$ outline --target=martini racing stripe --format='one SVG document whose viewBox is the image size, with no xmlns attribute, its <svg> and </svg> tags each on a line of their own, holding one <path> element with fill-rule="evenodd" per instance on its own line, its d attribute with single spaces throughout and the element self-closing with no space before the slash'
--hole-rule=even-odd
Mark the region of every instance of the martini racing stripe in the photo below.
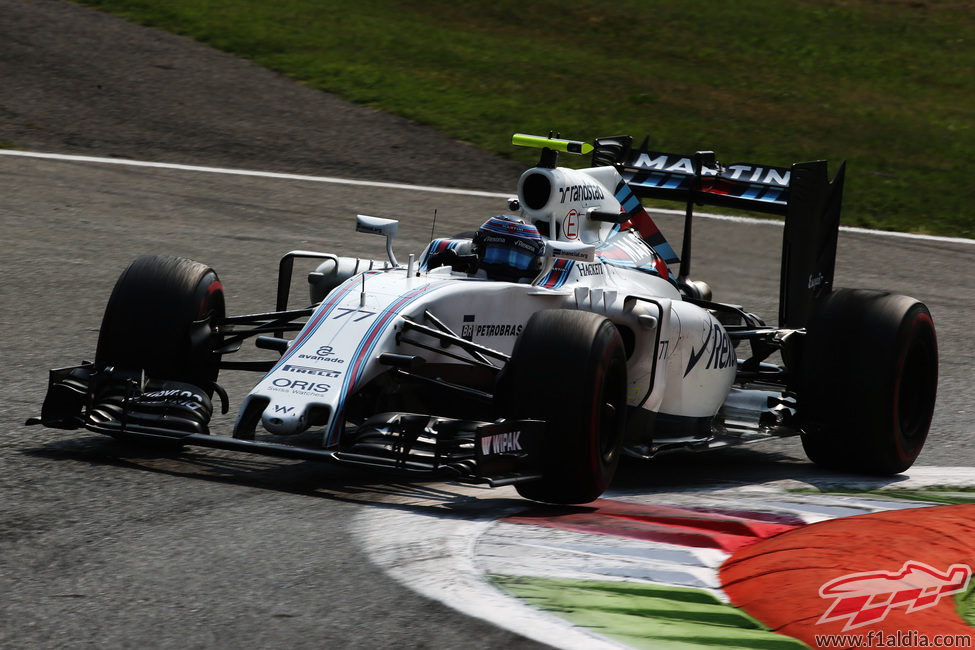
<svg viewBox="0 0 975 650">
<path fill-rule="evenodd" d="M 702 178 L 698 191 L 705 194 L 719 195 L 772 204 L 784 207 L 788 204 L 788 195 L 789 170 L 776 168 L 753 167 L 746 165 L 731 165 L 721 170 L 717 176 L 707 176 Z M 662 190 L 679 190 L 690 191 L 693 186 L 693 175 L 682 170 L 675 172 L 649 171 L 628 171 L 623 174 L 624 182 L 634 186 Z M 740 178 L 744 169 L 753 171 L 749 179 Z"/>
<path fill-rule="evenodd" d="M 420 261 L 420 268 L 421 272 L 430 270 L 429 267 L 430 262 L 433 257 L 448 250 L 453 250 L 457 248 L 460 243 L 471 241 L 469 239 L 459 238 L 442 238 L 433 240 L 427 252 Z"/>
<path fill-rule="evenodd" d="M 326 447 L 336 443 L 341 429 L 340 424 L 344 423 L 344 407 L 346 398 L 355 387 L 361 371 L 366 363 L 371 357 L 382 335 L 400 312 L 421 297 L 452 282 L 448 279 L 432 283 L 403 295 L 382 310 L 370 328 L 362 338 L 355 351 L 344 376 L 335 413 L 331 419 L 324 441 Z"/>
<path fill-rule="evenodd" d="M 629 225 L 636 228 L 645 241 L 663 258 L 664 264 L 670 264 L 679 263 L 679 257 L 648 213 L 639 199 L 635 195 L 626 181 L 621 180 L 617 186 L 615 196 L 629 217 Z M 666 277 L 669 273 L 669 269 L 666 274 L 661 274 Z"/>
<path fill-rule="evenodd" d="M 273 373 L 294 355 L 304 341 L 317 331 L 335 309 L 355 287 L 362 283 L 360 275 L 351 278 L 337 288 L 332 298 L 322 304 L 312 321 L 307 324 L 303 331 L 292 343 L 286 352 L 265 377 Z M 375 275 L 384 271 L 366 271 L 361 275 Z"/>
<path fill-rule="evenodd" d="M 565 259 L 558 259 L 555 263 L 551 271 L 548 273 L 540 284 L 543 288 L 554 289 L 562 287 L 565 283 L 573 266 L 573 260 Z"/>
</svg>

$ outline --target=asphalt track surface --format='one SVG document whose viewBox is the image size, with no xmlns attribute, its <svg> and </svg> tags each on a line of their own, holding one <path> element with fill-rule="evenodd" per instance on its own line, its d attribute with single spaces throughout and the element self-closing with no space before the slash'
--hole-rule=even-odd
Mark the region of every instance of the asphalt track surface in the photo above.
<svg viewBox="0 0 975 650">
<path fill-rule="evenodd" d="M 472 493 L 434 484 L 409 484 L 331 467 L 203 450 L 172 456 L 131 448 L 90 434 L 23 427 L 23 420 L 39 411 L 48 369 L 92 358 L 102 311 L 115 279 L 130 260 L 142 253 L 178 254 L 210 263 L 221 275 L 232 312 L 260 312 L 273 304 L 277 258 L 289 249 L 313 249 L 382 258 L 382 240 L 352 232 L 356 212 L 402 219 L 396 249 L 401 259 L 428 240 L 435 208 L 439 235 L 469 229 L 505 206 L 500 198 L 0 155 L 1 303 L 6 335 L 0 345 L 0 414 L 3 424 L 0 460 L 0 646 L 299 647 L 533 647 L 538 644 L 422 597 L 389 579 L 360 549 L 351 522 L 363 509 L 392 508 L 469 521 L 518 506 L 511 490 Z M 512 191 L 519 169 L 401 120 L 352 106 L 206 48 L 64 3 L 0 1 L 0 141 L 42 151 L 505 191 Z M 975 247 L 970 243 L 842 233 L 836 285 L 891 289 L 926 300 L 938 327 L 941 356 L 939 399 L 932 431 L 919 465 L 973 466 L 971 297 L 975 282 Z M 710 281 L 718 299 L 742 303 L 758 313 L 775 314 L 780 227 L 703 219 L 696 224 L 695 276 Z M 796 440 L 788 440 L 705 456 L 679 455 L 624 468 L 615 485 L 631 492 L 725 476 L 740 480 L 812 475 Z M 237 405 L 249 377 L 223 379 Z M 679 220 L 668 214 L 659 223 L 678 245 Z M 227 432 L 230 417 L 217 420 L 216 431 Z"/>
</svg>

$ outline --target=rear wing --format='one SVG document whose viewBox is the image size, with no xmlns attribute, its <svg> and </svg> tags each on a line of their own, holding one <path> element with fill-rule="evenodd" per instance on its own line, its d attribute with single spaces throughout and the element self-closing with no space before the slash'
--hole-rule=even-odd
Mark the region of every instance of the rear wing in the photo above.
<svg viewBox="0 0 975 650">
<path fill-rule="evenodd" d="M 844 162 L 833 179 L 829 180 L 826 161 L 797 163 L 788 168 L 747 163 L 719 164 L 712 152 L 697 152 L 693 156 L 649 151 L 646 139 L 640 149 L 633 149 L 630 135 L 596 139 L 592 157 L 593 167 L 614 165 L 637 197 L 681 201 L 686 207 L 680 269 L 680 276 L 686 280 L 689 273 L 691 252 L 693 205 L 706 205 L 785 216 L 780 277 L 779 327 L 800 328 L 806 325 L 814 301 L 832 290 L 845 168 Z"/>
</svg>

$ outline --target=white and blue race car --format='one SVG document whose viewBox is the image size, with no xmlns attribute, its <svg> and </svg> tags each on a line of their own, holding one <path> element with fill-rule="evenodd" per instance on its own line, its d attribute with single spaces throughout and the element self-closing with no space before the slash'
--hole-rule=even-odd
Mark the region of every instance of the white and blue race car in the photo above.
<svg viewBox="0 0 975 650">
<path fill-rule="evenodd" d="M 832 288 L 844 169 L 830 181 L 825 162 L 799 163 L 790 168 L 718 163 L 710 151 L 678 156 L 635 147 L 629 136 L 602 138 L 590 143 L 516 134 L 514 144 L 541 147 L 540 163 L 522 174 L 506 214 L 492 217 L 467 236 L 436 239 L 402 265 L 392 252 L 397 221 L 359 215 L 356 229 L 386 237 L 387 259 L 379 261 L 293 250 L 281 259 L 275 311 L 228 317 L 219 278 L 209 266 L 179 257 L 139 257 L 122 273 L 106 306 L 94 362 L 53 370 L 39 423 L 58 428 L 83 428 L 119 438 L 333 461 L 496 485 L 512 484 L 526 498 L 557 503 L 583 503 L 596 499 L 609 485 L 622 453 L 647 459 L 672 448 L 704 448 L 798 434 L 809 457 L 823 466 L 870 473 L 899 473 L 913 464 L 925 441 L 935 402 L 938 366 L 936 335 L 928 309 L 915 299 L 880 291 Z M 739 307 L 712 301 L 707 284 L 690 279 L 691 227 L 695 203 L 784 215 L 785 221 L 778 326 Z M 217 381 L 221 370 L 261 373 L 239 407 L 231 436 L 210 432 L 214 393 L 228 411 L 228 397 Z M 645 210 L 641 198 L 671 199 L 687 205 L 681 255 L 677 256 Z M 311 307 L 289 310 L 289 292 L 295 261 L 310 263 Z M 280 354 L 276 360 L 234 360 L 245 340 Z M 592 167 L 577 170 L 558 166 L 559 151 L 592 156 Z"/>
</svg>

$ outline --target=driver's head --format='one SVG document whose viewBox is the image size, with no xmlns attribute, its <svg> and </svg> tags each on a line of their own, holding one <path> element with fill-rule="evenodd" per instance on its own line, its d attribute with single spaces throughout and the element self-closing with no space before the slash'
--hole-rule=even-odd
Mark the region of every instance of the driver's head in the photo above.
<svg viewBox="0 0 975 650">
<path fill-rule="evenodd" d="M 533 279 L 541 270 L 545 244 L 536 227 L 518 218 L 506 215 L 493 217 L 484 223 L 475 234 L 473 240 L 473 250 L 479 261 L 478 268 L 483 269 L 490 279 L 516 282 L 523 279 Z"/>
</svg>

